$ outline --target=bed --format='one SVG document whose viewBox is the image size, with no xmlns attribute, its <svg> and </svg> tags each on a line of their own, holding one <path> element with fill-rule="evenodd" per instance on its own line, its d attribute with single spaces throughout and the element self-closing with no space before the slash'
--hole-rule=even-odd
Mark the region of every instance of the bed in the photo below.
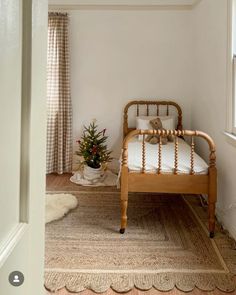
<svg viewBox="0 0 236 295">
<path fill-rule="evenodd" d="M 170 101 L 139 101 L 129 102 L 125 107 L 124 111 L 123 134 L 123 141 L 120 176 L 121 194 L 121 224 L 120 233 L 124 234 L 127 224 L 127 219 L 128 197 L 129 192 L 148 192 L 186 194 L 193 194 L 198 195 L 203 194 L 208 195 L 208 213 L 209 235 L 213 239 L 215 228 L 215 205 L 217 197 L 217 183 L 216 152 L 215 145 L 211 137 L 202 131 L 183 130 L 182 119 L 182 112 L 181 108 L 177 103 Z M 175 128 L 166 130 L 138 129 L 129 126 L 129 120 L 128 115 L 131 108 L 136 108 L 136 118 L 140 117 L 140 109 L 144 107 L 148 119 L 151 110 L 155 109 L 155 117 L 161 117 L 159 112 L 165 108 L 167 117 L 170 116 L 170 110 L 176 113 L 177 122 Z M 209 162 L 207 163 L 198 155 L 195 152 L 195 138 L 201 138 L 206 141 L 209 148 Z M 151 144 L 146 142 L 146 135 L 159 135 L 160 138 L 171 135 L 174 140 L 164 145 L 160 142 L 159 144 Z"/>
</svg>

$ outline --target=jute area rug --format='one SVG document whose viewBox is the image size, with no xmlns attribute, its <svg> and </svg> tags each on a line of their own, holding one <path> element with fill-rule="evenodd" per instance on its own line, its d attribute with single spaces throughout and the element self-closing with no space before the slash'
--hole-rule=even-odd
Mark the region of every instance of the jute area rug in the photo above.
<svg viewBox="0 0 236 295">
<path fill-rule="evenodd" d="M 99 192 L 77 192 L 79 206 L 61 220 L 51 222 L 46 227 L 45 287 L 53 292 L 64 287 L 73 292 L 79 292 L 86 289 L 90 289 L 96 292 L 105 292 L 109 287 L 118 292 L 126 292 L 135 287 L 142 290 L 148 290 L 153 287 L 161 291 L 169 291 L 176 287 L 182 291 L 190 291 L 197 287 L 202 290 L 211 291 L 216 288 L 228 292 L 235 290 L 234 276 L 236 272 L 236 252 L 232 246 L 232 240 L 223 232 L 218 229 L 214 240 L 209 239 L 206 226 L 207 222 L 207 211 L 202 207 L 198 198 L 191 196 L 183 198 L 177 195 L 157 195 L 144 193 L 130 194 L 129 200 L 128 225 L 125 235 L 119 234 L 120 216 L 120 210 L 119 193 Z"/>
</svg>

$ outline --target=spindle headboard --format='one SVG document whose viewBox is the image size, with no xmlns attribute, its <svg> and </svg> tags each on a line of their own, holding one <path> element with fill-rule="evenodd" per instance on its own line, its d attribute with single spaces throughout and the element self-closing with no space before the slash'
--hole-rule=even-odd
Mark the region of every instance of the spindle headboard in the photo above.
<svg viewBox="0 0 236 295">
<path fill-rule="evenodd" d="M 143 105 L 146 105 L 146 115 L 149 116 L 149 107 L 152 106 L 156 106 L 156 107 L 157 113 L 156 111 L 157 116 L 159 116 L 160 108 L 160 106 L 166 106 L 166 114 L 168 117 L 169 113 L 169 107 L 172 106 L 176 109 L 178 113 L 178 117 L 177 130 L 181 130 L 183 129 L 182 120 L 182 111 L 180 106 L 176 103 L 172 101 L 157 101 L 159 100 L 153 101 L 137 100 L 129 102 L 125 107 L 124 110 L 123 129 L 123 135 L 124 137 L 131 131 L 135 129 L 136 128 L 130 128 L 128 125 L 128 112 L 130 107 L 132 106 L 136 106 L 137 114 L 138 117 L 139 115 L 139 107 Z"/>
</svg>

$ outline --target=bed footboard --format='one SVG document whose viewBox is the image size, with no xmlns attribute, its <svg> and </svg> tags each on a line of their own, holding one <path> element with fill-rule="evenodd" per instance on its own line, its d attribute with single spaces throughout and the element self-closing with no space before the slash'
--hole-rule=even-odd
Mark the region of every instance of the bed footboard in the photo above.
<svg viewBox="0 0 236 295">
<path fill-rule="evenodd" d="M 211 137 L 205 133 L 200 131 L 182 130 L 133 130 L 126 136 L 123 142 L 122 164 L 121 171 L 121 226 L 120 233 L 124 233 L 127 225 L 128 192 L 154 192 L 192 194 L 208 194 L 208 211 L 209 229 L 210 237 L 214 238 L 215 222 L 215 205 L 217 197 L 217 180 L 216 157 L 216 152 L 215 145 Z M 209 149 L 208 175 L 199 175 L 195 173 L 194 166 L 195 137 L 201 137 L 208 143 Z M 139 135 L 143 135 L 142 146 L 142 168 L 140 173 L 129 171 L 128 164 L 128 145 L 131 139 Z M 148 135 L 156 135 L 160 136 L 160 143 L 158 144 L 157 161 L 157 168 L 156 173 L 146 173 L 146 147 L 145 136 Z M 174 136 L 174 160 L 173 173 L 163 174 L 162 171 L 162 149 L 161 138 L 169 135 Z M 189 174 L 178 174 L 178 145 L 179 137 L 190 137 L 191 146 L 190 151 L 190 170 Z"/>
</svg>

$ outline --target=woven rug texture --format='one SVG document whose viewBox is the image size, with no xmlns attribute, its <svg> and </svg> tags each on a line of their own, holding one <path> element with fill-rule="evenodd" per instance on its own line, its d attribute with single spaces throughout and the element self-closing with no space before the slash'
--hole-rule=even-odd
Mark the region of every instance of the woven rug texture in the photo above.
<svg viewBox="0 0 236 295">
<path fill-rule="evenodd" d="M 78 192 L 74 194 L 77 198 L 79 205 L 61 220 L 54 221 L 46 225 L 45 287 L 53 292 L 66 286 L 68 291 L 77 292 L 89 289 L 99 293 L 104 292 L 110 288 L 118 292 L 126 292 L 135 287 L 141 290 L 148 290 L 153 287 L 161 291 L 169 291 L 176 287 L 180 290 L 187 292 L 192 290 L 196 287 L 205 291 L 211 291 L 217 288 L 222 291 L 231 292 L 235 290 L 236 258 L 236 252 L 233 248 L 233 242 L 218 226 L 215 239 L 209 239 L 207 229 L 207 209 L 202 207 L 199 198 L 195 196 L 161 195 L 146 193 L 134 193 L 129 195 L 128 220 L 128 226 L 124 235 L 119 234 L 120 216 L 120 206 L 119 193 L 99 192 Z"/>
</svg>

